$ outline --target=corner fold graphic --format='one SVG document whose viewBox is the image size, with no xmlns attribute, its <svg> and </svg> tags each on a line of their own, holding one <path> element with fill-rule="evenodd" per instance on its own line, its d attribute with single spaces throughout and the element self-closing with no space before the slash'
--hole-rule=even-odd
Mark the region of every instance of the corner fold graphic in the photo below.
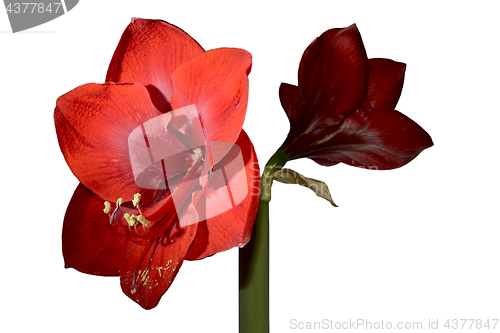
<svg viewBox="0 0 500 333">
<path fill-rule="evenodd" d="M 37 0 L 37 2 L 24 2 L 17 0 L 4 0 L 5 7 L 13 33 L 29 29 L 55 19 L 63 15 L 73 8 L 78 4 L 79 0 Z"/>
</svg>

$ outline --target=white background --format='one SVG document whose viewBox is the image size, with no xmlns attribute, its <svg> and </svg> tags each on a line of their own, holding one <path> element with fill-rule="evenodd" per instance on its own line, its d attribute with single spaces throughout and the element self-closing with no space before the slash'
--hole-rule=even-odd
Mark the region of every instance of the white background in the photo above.
<svg viewBox="0 0 500 333">
<path fill-rule="evenodd" d="M 52 22 L 12 35 L 5 10 L 0 11 L 1 170 L 2 238 L 0 244 L 1 332 L 237 332 L 237 248 L 197 262 L 186 262 L 156 309 L 147 312 L 122 294 L 118 278 L 95 277 L 64 269 L 60 239 L 64 211 L 78 182 L 69 170 L 58 147 L 53 120 L 53 111 L 57 97 L 87 82 L 103 82 L 111 56 L 131 17 L 163 19 L 183 28 L 205 48 L 240 47 L 252 52 L 254 58 L 250 82 L 250 102 L 244 127 L 254 143 L 262 167 L 285 138 L 289 126 L 277 95 L 280 82 L 296 83 L 298 64 L 305 47 L 325 30 L 357 23 L 369 57 L 388 57 L 408 64 L 405 84 L 398 108 L 428 131 L 436 144 L 405 167 L 391 171 L 371 171 L 341 165 L 325 168 L 307 160 L 292 162 L 286 165 L 305 175 L 326 181 L 339 208 L 335 208 L 300 186 L 274 184 L 271 206 L 271 332 L 295 332 L 289 321 L 344 321 L 364 319 L 374 322 L 423 321 L 425 329 L 429 319 L 443 324 L 446 319 L 472 318 L 485 320 L 500 317 L 500 299 L 499 154 L 499 27 L 495 2 L 383 2 L 331 1 L 317 2 L 267 1 L 238 4 L 234 1 L 109 1 L 83 0 L 71 11 Z"/>
</svg>

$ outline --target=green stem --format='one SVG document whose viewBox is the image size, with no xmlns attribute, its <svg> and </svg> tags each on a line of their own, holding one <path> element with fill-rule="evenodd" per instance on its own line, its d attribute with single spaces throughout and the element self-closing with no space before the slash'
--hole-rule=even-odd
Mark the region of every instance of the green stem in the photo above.
<svg viewBox="0 0 500 333">
<path fill-rule="evenodd" d="M 269 333 L 269 202 L 260 201 L 257 215 L 251 239 L 247 245 L 239 250 L 239 333 Z"/>
<path fill-rule="evenodd" d="M 278 151 L 269 161 L 266 165 L 261 180 L 261 192 L 256 220 L 254 225 L 251 239 L 247 245 L 239 250 L 239 333 L 269 333 L 269 212 L 270 190 L 272 181 L 271 176 L 274 171 L 281 169 L 288 159 L 281 151 Z"/>
</svg>

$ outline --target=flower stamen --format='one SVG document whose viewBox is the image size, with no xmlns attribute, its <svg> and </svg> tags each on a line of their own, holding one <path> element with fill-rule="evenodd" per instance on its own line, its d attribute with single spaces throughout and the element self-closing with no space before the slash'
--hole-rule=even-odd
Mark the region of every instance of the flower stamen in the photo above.
<svg viewBox="0 0 500 333">
<path fill-rule="evenodd" d="M 134 198 L 132 202 L 132 203 L 134 207 L 138 207 L 138 206 L 140 203 L 141 198 L 141 194 L 137 193 L 135 195 L 134 193 Z"/>
<path fill-rule="evenodd" d="M 141 213 L 142 215 L 141 206 L 140 208 L 141 204 L 140 202 L 141 198 L 141 194 L 140 193 L 136 193 L 135 195 L 134 193 L 134 198 L 132 202 L 133 206 L 138 209 L 140 215 Z"/>
<path fill-rule="evenodd" d="M 121 198 L 119 198 L 116 203 L 116 207 L 112 214 L 111 214 L 109 222 L 110 222 L 111 225 L 115 219 L 117 214 L 120 209 L 122 202 L 123 204 L 123 199 Z M 104 212 L 107 213 L 109 214 L 111 204 L 107 201 L 106 200 L 104 204 L 105 206 Z M 108 208 L 109 208 L 109 210 L 107 210 Z"/>
<path fill-rule="evenodd" d="M 111 210 L 111 204 L 107 201 L 105 201 L 104 204 L 105 208 L 103 210 L 105 214 L 109 214 Z"/>
<path fill-rule="evenodd" d="M 192 161 L 191 160 L 191 165 L 186 171 L 186 173 L 187 175 L 196 164 L 199 159 L 201 159 L 204 163 L 203 153 L 200 147 L 196 147 L 198 148 L 190 149 L 190 150 L 192 153 L 191 157 Z"/>
<path fill-rule="evenodd" d="M 125 219 L 129 225 L 130 226 L 132 227 L 133 226 L 137 223 L 137 217 L 135 215 L 131 215 L 127 213 L 125 213 L 124 216 Z"/>
<path fill-rule="evenodd" d="M 137 215 L 137 220 L 142 224 L 145 226 L 146 226 L 151 222 L 147 220 L 143 215 L 139 215 L 138 217 Z"/>
<path fill-rule="evenodd" d="M 137 225 L 137 222 L 141 223 L 142 225 L 146 226 L 151 222 L 142 215 L 138 215 L 138 216 L 132 214 L 132 215 L 125 213 L 124 216 L 125 219 L 129 225 L 130 226 L 132 227 Z"/>
</svg>

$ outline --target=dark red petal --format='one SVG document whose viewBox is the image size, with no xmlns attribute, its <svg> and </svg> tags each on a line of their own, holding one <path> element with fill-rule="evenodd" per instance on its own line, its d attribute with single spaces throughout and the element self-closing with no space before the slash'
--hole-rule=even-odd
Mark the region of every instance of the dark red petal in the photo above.
<svg viewBox="0 0 500 333">
<path fill-rule="evenodd" d="M 372 169 L 392 169 L 400 167 L 408 163 L 422 151 L 433 145 L 432 139 L 425 130 L 409 118 L 397 111 L 384 109 L 378 110 L 368 110 L 361 108 L 344 120 L 339 129 L 331 134 L 327 142 L 306 154 L 310 158 L 323 165 L 331 165 L 341 162 L 354 166 Z M 325 137 L 328 129 L 323 129 Z"/>
<path fill-rule="evenodd" d="M 172 100 L 172 108 L 175 109 L 194 104 L 201 120 L 206 142 L 221 142 L 234 143 L 238 139 L 243 123 L 247 107 L 249 82 L 247 75 L 250 68 L 252 59 L 250 53 L 244 50 L 238 49 L 222 48 L 208 51 L 194 58 L 178 67 L 172 76 L 175 90 Z"/>
<path fill-rule="evenodd" d="M 236 143 L 241 150 L 245 166 L 246 178 L 246 184 L 231 184 L 232 195 L 235 195 L 234 191 L 240 190 L 248 193 L 243 201 L 230 210 L 199 223 L 197 234 L 190 248 L 186 260 L 198 260 L 229 249 L 236 246 L 244 246 L 250 239 L 251 233 L 258 207 L 260 180 L 260 174 L 258 162 L 256 154 L 252 144 L 246 133 L 242 130 L 239 138 Z"/>
<path fill-rule="evenodd" d="M 106 81 L 123 82 L 139 82 L 147 88 L 156 107 L 163 112 L 170 111 L 170 101 L 173 94 L 173 88 L 171 74 L 179 65 L 204 52 L 203 48 L 192 38 L 180 28 L 163 21 L 157 20 L 133 19 L 124 32 L 111 61 L 107 72 Z"/>
<path fill-rule="evenodd" d="M 147 90 L 140 84 L 88 84 L 79 87 L 64 95 L 58 99 L 54 115 L 57 134 L 60 147 L 69 166 L 81 183 L 104 199 L 114 202 L 121 196 L 125 201 L 132 200 L 134 194 L 143 191 L 135 182 L 129 154 L 128 137 L 133 130 L 148 120 L 162 114 L 152 104 Z"/>
<path fill-rule="evenodd" d="M 306 79 L 304 77 L 304 69 L 306 69 L 306 63 L 311 60 L 310 59 L 310 52 L 313 47 L 313 45 L 316 50 L 316 46 L 314 46 L 318 38 L 315 38 L 311 43 L 304 51 L 299 64 L 298 75 L 298 81 L 301 82 Z M 342 29 L 333 29 L 326 31 L 337 31 Z M 305 75 L 308 75 L 307 72 Z"/>
<path fill-rule="evenodd" d="M 296 86 L 285 83 L 281 83 L 279 90 L 279 95 L 281 104 L 287 115 L 291 126 L 294 126 L 299 119 L 300 114 L 298 114 L 298 109 L 300 105 L 300 97 L 298 87 Z"/>
<path fill-rule="evenodd" d="M 109 220 L 109 215 L 103 212 L 104 206 L 104 200 L 81 184 L 79 184 L 75 191 L 67 209 L 64 220 L 62 236 L 62 246 L 65 265 L 68 268 L 73 268 L 81 272 L 89 274 L 108 276 L 118 276 L 121 257 L 126 229 L 120 227 L 114 224 L 110 225 Z"/>
<path fill-rule="evenodd" d="M 299 88 L 303 104 L 301 111 L 308 114 L 302 115 L 302 120 L 307 118 L 307 122 L 317 128 L 336 125 L 348 115 L 356 110 L 363 102 L 367 93 L 369 78 L 369 70 L 368 61 L 361 37 L 355 24 L 343 29 L 332 29 L 325 32 L 310 45 L 304 54 L 299 67 Z"/>
<path fill-rule="evenodd" d="M 197 224 L 189 225 L 184 228 L 179 228 L 177 222 L 174 227 L 170 229 L 164 235 L 157 239 L 147 239 L 136 238 L 129 234 L 124 249 L 120 271 L 120 276 L 122 291 L 130 298 L 146 309 L 152 309 L 157 305 L 163 295 L 171 285 L 181 266 L 191 243 L 196 234 Z"/>
<path fill-rule="evenodd" d="M 377 59 L 369 59 L 370 71 L 370 79 L 367 99 L 373 108 L 378 109 L 395 109 L 395 108 L 400 97 L 403 86 L 406 65 L 389 59 L 375 58 Z"/>
</svg>

